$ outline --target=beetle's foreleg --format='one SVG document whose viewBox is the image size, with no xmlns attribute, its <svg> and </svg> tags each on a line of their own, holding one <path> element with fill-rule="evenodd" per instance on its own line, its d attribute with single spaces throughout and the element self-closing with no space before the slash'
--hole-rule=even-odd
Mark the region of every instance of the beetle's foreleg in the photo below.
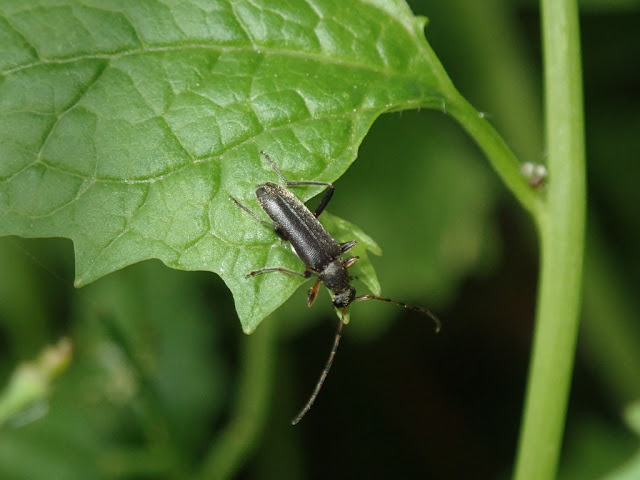
<svg viewBox="0 0 640 480">
<path fill-rule="evenodd" d="M 311 307 L 317 296 L 319 286 L 321 282 L 319 276 L 314 285 L 309 291 L 308 297 L 307 300 L 307 307 Z"/>
</svg>

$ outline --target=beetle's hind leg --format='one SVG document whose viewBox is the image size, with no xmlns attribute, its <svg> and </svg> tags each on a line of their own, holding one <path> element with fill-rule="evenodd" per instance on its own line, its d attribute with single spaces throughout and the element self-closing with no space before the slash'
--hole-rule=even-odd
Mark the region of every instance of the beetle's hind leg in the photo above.
<svg viewBox="0 0 640 480">
<path fill-rule="evenodd" d="M 288 181 L 280 171 L 270 156 L 263 151 L 259 152 L 265 157 L 271 166 L 287 187 L 294 186 L 305 186 L 309 185 L 314 186 L 323 186 L 327 188 L 327 190 L 324 195 L 314 213 L 316 218 L 323 212 L 333 195 L 335 188 L 332 183 L 312 181 Z"/>
</svg>

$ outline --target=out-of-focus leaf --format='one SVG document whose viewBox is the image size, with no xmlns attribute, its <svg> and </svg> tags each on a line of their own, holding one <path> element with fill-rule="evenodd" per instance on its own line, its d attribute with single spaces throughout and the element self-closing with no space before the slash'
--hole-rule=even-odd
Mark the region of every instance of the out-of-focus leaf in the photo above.
<svg viewBox="0 0 640 480">
<path fill-rule="evenodd" d="M 640 471 L 640 454 L 637 453 L 638 439 L 619 426 L 598 418 L 587 416 L 582 416 L 579 423 L 570 430 L 567 440 L 567 452 L 563 459 L 558 478 L 562 480 L 593 480 L 597 479 L 618 480 L 629 480 L 638 478 Z M 626 415 L 627 423 L 636 435 L 640 434 L 640 429 L 638 404 L 634 404 L 627 409 Z"/>
<path fill-rule="evenodd" d="M 637 452 L 632 458 L 624 463 L 622 467 L 620 467 L 610 474 L 603 478 L 607 480 L 633 480 L 640 477 L 640 452 Z M 626 412 L 626 418 L 628 426 L 634 431 L 636 435 L 640 438 L 640 402 L 636 402 L 629 407 Z"/>
<path fill-rule="evenodd" d="M 211 320 L 211 300 L 204 299 L 198 287 L 201 276 L 172 271 L 155 262 L 146 262 L 111 276 L 86 288 L 75 306 L 77 330 L 72 334 L 78 345 L 71 368 L 55 383 L 46 417 L 19 428 L 6 428 L 0 436 L 0 478 L 23 479 L 41 478 L 76 479 L 122 478 L 137 472 L 144 478 L 159 472 L 166 475 L 178 472 L 193 460 L 192 452 L 209 439 L 211 424 L 219 415 L 228 394 L 223 387 L 228 375 L 225 362 L 217 350 L 219 323 Z M 224 309 L 213 309 L 222 316 Z"/>
<path fill-rule="evenodd" d="M 44 410 L 46 412 L 46 402 L 53 381 L 70 363 L 72 348 L 71 343 L 68 338 L 63 338 L 56 345 L 45 348 L 35 360 L 19 365 L 13 373 L 8 384 L 3 391 L 0 391 L 0 429 L 9 421 L 20 423 L 19 416 L 28 416 L 29 412 L 40 405 L 45 405 Z"/>
</svg>

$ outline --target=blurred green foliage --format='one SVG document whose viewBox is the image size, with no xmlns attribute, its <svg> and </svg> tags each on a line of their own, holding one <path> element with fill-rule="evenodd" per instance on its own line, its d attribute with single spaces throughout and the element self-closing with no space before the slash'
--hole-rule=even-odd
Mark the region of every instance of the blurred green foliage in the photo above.
<svg viewBox="0 0 640 480">
<path fill-rule="evenodd" d="M 337 183 L 331 211 L 362 227 L 383 248 L 384 256 L 373 259 L 384 295 L 431 307 L 444 321 L 443 333 L 434 338 L 430 323 L 383 305 L 355 305 L 333 373 L 309 416 L 295 429 L 288 422 L 313 386 L 329 347 L 335 318 L 324 293 L 308 311 L 303 288 L 249 338 L 241 334 L 231 296 L 218 277 L 207 273 L 173 271 L 154 260 L 132 265 L 78 290 L 73 289 L 73 252 L 69 240 L 0 239 L 0 378 L 5 386 L 14 370 L 63 335 L 72 338 L 75 353 L 70 367 L 53 385 L 46 414 L 26 424 L 15 422 L 0 429 L 0 479 L 214 478 L 213 473 L 244 478 L 436 478 L 494 478 L 509 473 L 514 454 L 529 350 L 534 297 L 536 255 L 531 223 L 497 180 L 475 146 L 455 124 L 436 111 L 386 114 L 373 125 L 352 167 Z M 630 463 L 638 448 L 638 432 L 628 428 L 621 412 L 640 396 L 640 332 L 636 286 L 640 281 L 638 204 L 640 101 L 639 7 L 621 11 L 591 0 L 582 21 L 591 214 L 585 278 L 585 310 L 560 478 L 597 479 Z M 456 0 L 444 2 L 412 2 L 413 12 L 430 17 L 426 35 L 460 91 L 489 117 L 523 160 L 542 161 L 539 25 L 534 2 Z"/>
</svg>

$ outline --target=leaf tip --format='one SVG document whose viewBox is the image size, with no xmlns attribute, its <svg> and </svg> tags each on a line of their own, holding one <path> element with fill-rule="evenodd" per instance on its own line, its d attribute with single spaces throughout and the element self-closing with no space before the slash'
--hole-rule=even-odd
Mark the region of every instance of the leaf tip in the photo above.
<svg viewBox="0 0 640 480">
<path fill-rule="evenodd" d="M 247 335 L 251 335 L 255 330 L 256 329 L 256 325 L 252 325 L 242 324 L 242 329 L 244 334 L 245 333 Z"/>
<path fill-rule="evenodd" d="M 423 32 L 428 24 L 429 20 L 428 17 L 424 16 L 415 16 L 415 22 L 416 28 L 420 30 L 419 31 Z"/>
</svg>

